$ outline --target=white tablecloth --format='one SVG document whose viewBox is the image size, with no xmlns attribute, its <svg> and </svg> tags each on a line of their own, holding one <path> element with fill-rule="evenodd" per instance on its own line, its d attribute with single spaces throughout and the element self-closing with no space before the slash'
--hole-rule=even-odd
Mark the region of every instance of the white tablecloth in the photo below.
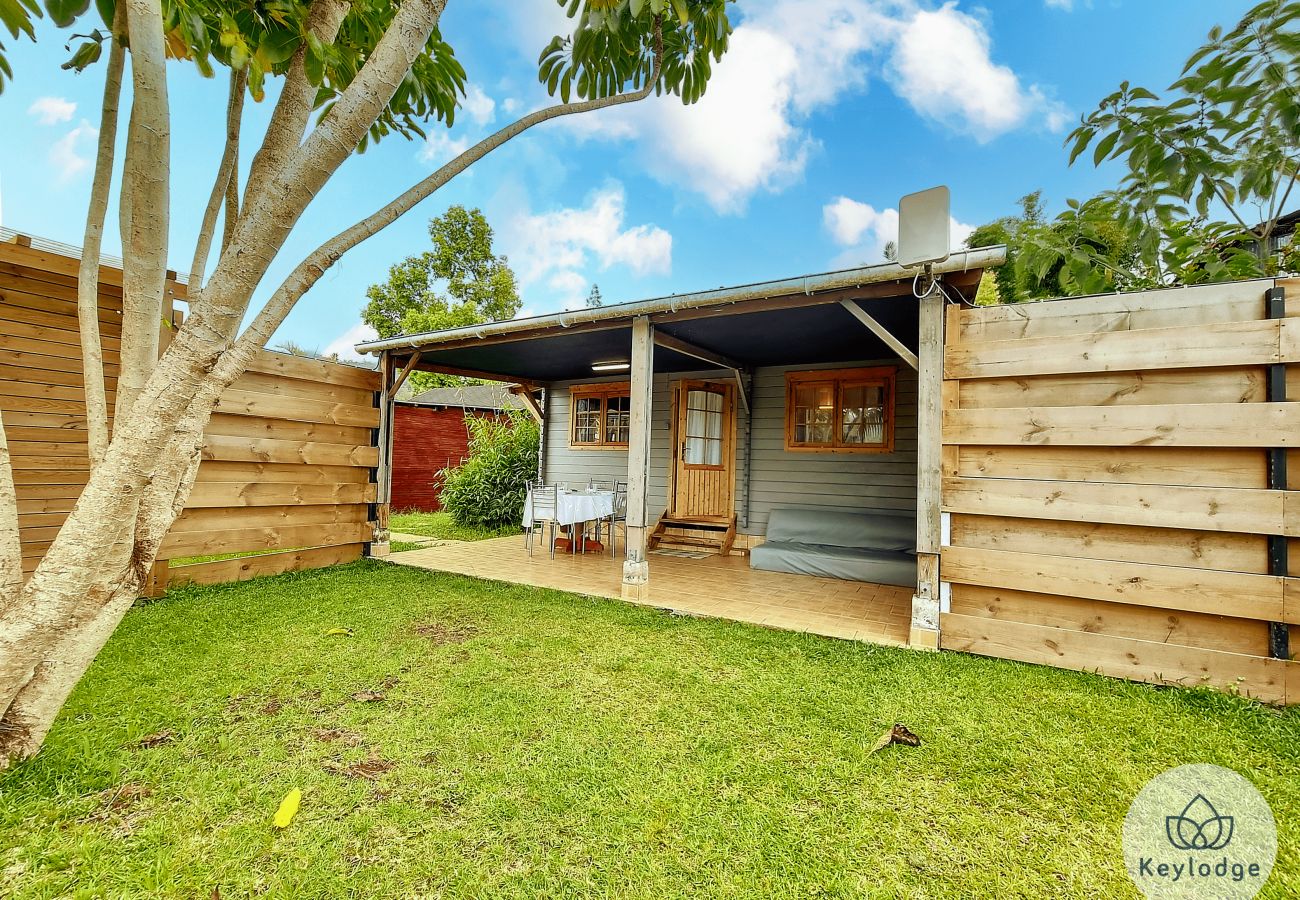
<svg viewBox="0 0 1300 900">
<path fill-rule="evenodd" d="M 559 490 L 557 500 L 557 510 L 556 521 L 563 525 L 569 525 L 602 519 L 611 515 L 614 508 L 614 495 L 613 491 L 591 490 Z M 524 509 L 523 522 L 524 527 L 528 527 L 533 521 L 531 494 L 526 500 Z"/>
</svg>

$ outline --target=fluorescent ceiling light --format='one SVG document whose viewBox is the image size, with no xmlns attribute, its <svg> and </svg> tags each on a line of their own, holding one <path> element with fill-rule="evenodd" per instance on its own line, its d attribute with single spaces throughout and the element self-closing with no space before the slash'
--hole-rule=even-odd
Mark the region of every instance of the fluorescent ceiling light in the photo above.
<svg viewBox="0 0 1300 900">
<path fill-rule="evenodd" d="M 591 367 L 593 372 L 622 371 L 630 370 L 630 363 L 621 361 L 607 361 L 593 363 Z"/>
</svg>

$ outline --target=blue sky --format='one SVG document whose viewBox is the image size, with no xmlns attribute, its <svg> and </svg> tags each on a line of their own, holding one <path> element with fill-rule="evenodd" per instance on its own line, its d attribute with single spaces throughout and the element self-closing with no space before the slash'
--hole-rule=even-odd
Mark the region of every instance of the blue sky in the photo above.
<svg viewBox="0 0 1300 900">
<path fill-rule="evenodd" d="M 1009 212 L 1019 196 L 1042 187 L 1050 209 L 1113 184 L 1114 172 L 1067 166 L 1061 140 L 1079 116 L 1125 79 L 1157 88 L 1166 87 L 1213 24 L 1235 22 L 1250 0 L 967 0 L 743 0 L 732 8 L 737 33 L 702 103 L 686 108 L 667 97 L 541 126 L 492 154 L 380 235 L 348 254 L 302 301 L 275 338 L 339 352 L 363 336 L 358 317 L 367 285 L 384 279 L 388 265 L 427 247 L 426 221 L 455 202 L 482 207 L 521 279 L 525 315 L 576 306 L 596 282 L 607 303 L 876 262 L 895 229 L 898 196 L 942 182 L 952 187 L 954 233 Z M 309 250 L 418 180 L 463 147 L 546 99 L 534 76 L 537 52 L 566 22 L 553 0 L 451 0 L 441 28 L 470 73 L 471 92 L 453 130 L 434 126 L 428 144 L 392 139 L 348 161 L 305 216 L 262 288 L 263 298 Z M 78 76 L 60 70 L 67 35 L 46 23 L 36 42 L 10 42 L 17 79 L 0 97 L 0 225 L 77 245 L 81 243 L 103 68 Z M 169 82 L 173 108 L 172 267 L 185 270 L 221 148 L 226 84 L 173 63 Z M 268 117 L 272 97 L 245 110 L 245 166 Z M 118 252 L 117 231 L 110 227 L 104 250 Z"/>
</svg>

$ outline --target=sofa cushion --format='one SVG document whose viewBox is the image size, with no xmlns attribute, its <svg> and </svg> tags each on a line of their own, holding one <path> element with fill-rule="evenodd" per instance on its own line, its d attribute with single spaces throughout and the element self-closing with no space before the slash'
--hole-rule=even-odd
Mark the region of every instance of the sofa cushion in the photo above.
<svg viewBox="0 0 1300 900">
<path fill-rule="evenodd" d="M 908 552 L 847 547 L 786 541 L 769 541 L 750 549 L 750 566 L 755 569 L 903 586 L 914 586 L 916 582 L 916 559 Z"/>
<path fill-rule="evenodd" d="M 894 551 L 912 551 L 915 546 L 915 518 L 912 514 L 893 511 L 873 511 L 865 512 L 799 508 L 778 508 L 771 511 L 766 533 L 767 542 L 793 542 L 814 545 Z"/>
</svg>

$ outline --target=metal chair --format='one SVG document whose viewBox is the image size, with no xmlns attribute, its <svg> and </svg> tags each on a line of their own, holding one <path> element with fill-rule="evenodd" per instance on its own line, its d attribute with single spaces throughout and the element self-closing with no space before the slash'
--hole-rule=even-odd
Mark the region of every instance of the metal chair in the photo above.
<svg viewBox="0 0 1300 900">
<path fill-rule="evenodd" d="M 530 520 L 526 527 L 526 545 L 529 556 L 533 556 L 533 534 L 537 529 L 545 530 L 546 525 L 550 525 L 550 555 L 553 560 L 555 555 L 558 502 L 558 489 L 554 486 L 546 487 L 540 483 L 528 485 Z"/>
<path fill-rule="evenodd" d="M 610 551 L 612 556 L 616 556 L 617 523 L 623 523 L 626 531 L 627 507 L 627 479 L 616 479 L 613 484 L 614 500 L 612 515 L 608 516 L 610 540 Z"/>
</svg>

